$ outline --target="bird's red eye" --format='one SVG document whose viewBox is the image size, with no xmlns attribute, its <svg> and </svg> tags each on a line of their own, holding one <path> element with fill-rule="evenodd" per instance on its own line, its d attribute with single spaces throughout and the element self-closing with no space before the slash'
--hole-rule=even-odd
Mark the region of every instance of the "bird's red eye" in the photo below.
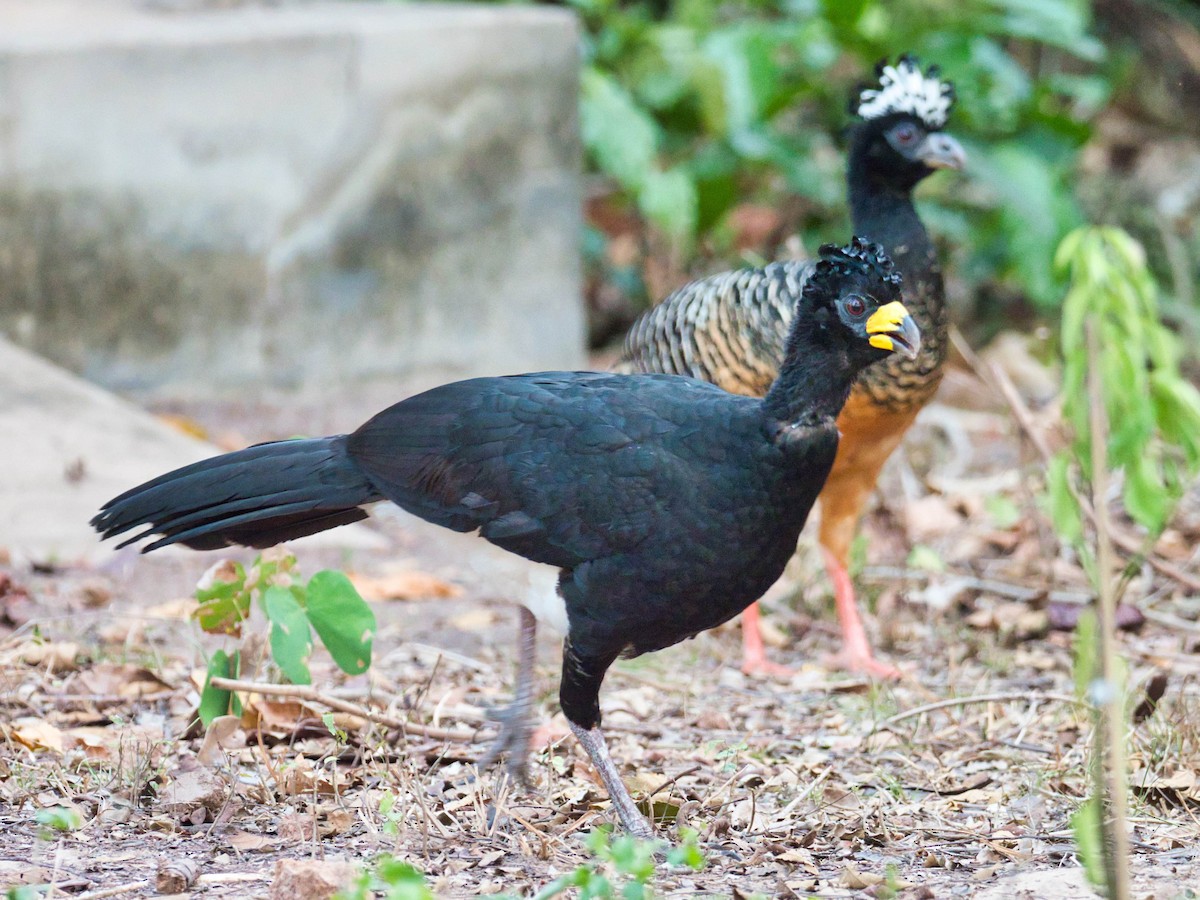
<svg viewBox="0 0 1200 900">
<path fill-rule="evenodd" d="M 917 130 L 913 125 L 906 123 L 902 123 L 895 128 L 894 133 L 895 138 L 900 144 L 905 145 L 911 144 L 917 138 Z"/>
<path fill-rule="evenodd" d="M 847 312 L 850 316 L 857 318 L 862 316 L 866 310 L 866 305 L 864 299 L 856 295 L 849 296 L 844 305 Z"/>
</svg>

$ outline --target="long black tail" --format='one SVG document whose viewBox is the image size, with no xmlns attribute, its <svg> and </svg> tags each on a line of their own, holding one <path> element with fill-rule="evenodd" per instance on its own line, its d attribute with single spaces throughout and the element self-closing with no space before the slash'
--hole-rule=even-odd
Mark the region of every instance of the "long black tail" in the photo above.
<svg viewBox="0 0 1200 900">
<path fill-rule="evenodd" d="M 155 534 L 162 537 L 142 549 L 144 553 L 177 542 L 198 550 L 216 549 L 234 544 L 262 548 L 360 520 L 368 515 L 360 506 L 383 499 L 347 454 L 345 435 L 326 438 L 282 441 L 257 445 L 180 468 L 139 486 L 109 501 L 90 523 L 105 539 L 144 526 L 142 530 L 118 546 L 124 546 Z"/>
</svg>

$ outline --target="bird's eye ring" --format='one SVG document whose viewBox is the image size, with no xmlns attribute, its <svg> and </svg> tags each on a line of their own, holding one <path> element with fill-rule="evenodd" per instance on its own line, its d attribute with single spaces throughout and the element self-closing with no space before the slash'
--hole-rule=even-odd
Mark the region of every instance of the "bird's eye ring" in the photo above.
<svg viewBox="0 0 1200 900">
<path fill-rule="evenodd" d="M 844 308 L 849 315 L 855 318 L 861 317 L 866 311 L 866 304 L 863 298 L 857 295 L 851 295 L 845 300 Z"/>
</svg>

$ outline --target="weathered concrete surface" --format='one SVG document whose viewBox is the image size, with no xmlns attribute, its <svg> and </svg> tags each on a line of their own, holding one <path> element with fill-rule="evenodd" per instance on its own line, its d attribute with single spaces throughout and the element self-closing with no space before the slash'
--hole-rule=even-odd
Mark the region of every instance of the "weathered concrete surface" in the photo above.
<svg viewBox="0 0 1200 900">
<path fill-rule="evenodd" d="M 221 452 L 211 445 L 191 438 L 128 403 L 0 339 L 0 435 L 0 453 L 0 548 L 19 558 L 68 561 L 84 558 L 104 559 L 111 545 L 102 545 L 87 523 L 102 503 L 133 486 L 179 466 Z M 357 548 L 381 546 L 387 542 L 363 526 L 347 526 L 305 540 Z"/>
<path fill-rule="evenodd" d="M 321 2 L 170 13 L 119 0 L 0 0 L 0 329 L 16 341 L 106 386 L 168 393 L 259 384 L 312 387 L 433 368 L 448 377 L 582 365 L 583 332 L 578 269 L 579 193 L 576 99 L 577 31 L 572 14 L 543 7 Z"/>
</svg>

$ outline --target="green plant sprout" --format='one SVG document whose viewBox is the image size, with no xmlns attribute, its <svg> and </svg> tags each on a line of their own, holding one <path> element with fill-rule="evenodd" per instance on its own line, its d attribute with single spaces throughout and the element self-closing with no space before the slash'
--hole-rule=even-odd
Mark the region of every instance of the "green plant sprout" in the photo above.
<svg viewBox="0 0 1200 900">
<path fill-rule="evenodd" d="M 579 900 L 649 900 L 657 896 L 651 883 L 656 870 L 656 855 L 665 853 L 667 864 L 674 866 L 685 866 L 699 872 L 707 863 L 699 846 L 696 831 L 689 829 L 683 831 L 680 845 L 668 847 L 661 841 L 639 839 L 627 834 L 614 835 L 609 828 L 598 828 L 587 836 L 587 848 L 593 860 L 556 879 L 534 895 L 534 900 L 550 900 L 574 889 Z"/>
<path fill-rule="evenodd" d="M 205 632 L 240 637 L 257 601 L 270 626 L 269 643 L 272 659 L 285 679 L 294 684 L 311 684 L 308 661 L 314 649 L 314 631 L 340 669 L 350 675 L 363 674 L 370 666 L 373 639 L 377 629 L 374 613 L 343 573 L 331 570 L 318 571 L 306 583 L 300 578 L 294 555 L 265 555 L 260 555 L 248 570 L 239 563 L 222 563 L 196 591 L 199 606 L 193 615 Z M 216 716 L 242 712 L 235 693 L 212 687 L 212 677 L 236 678 L 240 676 L 241 654 L 217 650 L 210 658 L 198 716 L 206 727 Z"/>
<path fill-rule="evenodd" d="M 385 900 L 435 900 L 435 896 L 428 886 L 423 872 L 408 862 L 397 859 L 389 854 L 382 854 L 374 860 L 369 869 L 363 869 L 353 883 L 346 889 L 335 893 L 333 900 L 365 900 L 382 895 Z"/>
<path fill-rule="evenodd" d="M 1076 845 L 1088 879 L 1114 900 L 1129 898 L 1127 667 L 1117 650 L 1115 612 L 1119 589 L 1108 490 L 1110 477 L 1120 478 L 1123 510 L 1145 531 L 1147 549 L 1164 528 L 1200 464 L 1200 393 L 1180 375 L 1178 342 L 1160 320 L 1156 287 L 1140 245 L 1121 229 L 1096 227 L 1078 229 L 1065 237 L 1056 254 L 1056 265 L 1070 277 L 1070 287 L 1063 303 L 1061 341 L 1064 364 L 1064 417 L 1072 430 L 1070 445 L 1054 459 L 1047 472 L 1047 506 L 1060 537 L 1074 545 L 1097 590 L 1095 618 L 1081 621 L 1076 641 L 1075 674 L 1077 692 L 1092 704 L 1095 746 L 1090 762 L 1095 791 L 1071 819 Z"/>
</svg>

